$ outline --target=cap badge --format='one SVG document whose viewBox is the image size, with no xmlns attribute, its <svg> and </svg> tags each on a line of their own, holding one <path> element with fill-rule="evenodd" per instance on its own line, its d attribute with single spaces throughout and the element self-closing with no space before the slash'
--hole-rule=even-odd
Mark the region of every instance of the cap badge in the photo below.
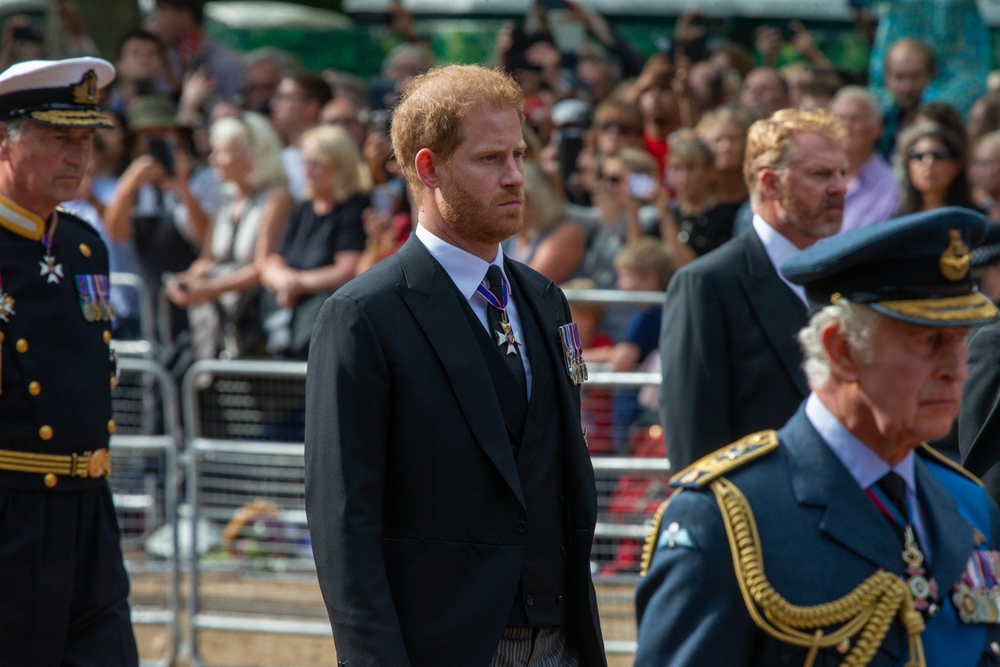
<svg viewBox="0 0 1000 667">
<path fill-rule="evenodd" d="M 971 257 L 969 249 L 962 240 L 960 230 L 952 229 L 949 232 L 949 246 L 941 255 L 939 261 L 939 269 L 942 276 L 947 280 L 956 281 L 963 279 L 968 274 L 971 264 Z"/>
<path fill-rule="evenodd" d="M 88 70 L 84 75 L 79 83 L 72 87 L 73 102 L 77 104 L 97 104 L 98 78 L 94 70 Z"/>
</svg>

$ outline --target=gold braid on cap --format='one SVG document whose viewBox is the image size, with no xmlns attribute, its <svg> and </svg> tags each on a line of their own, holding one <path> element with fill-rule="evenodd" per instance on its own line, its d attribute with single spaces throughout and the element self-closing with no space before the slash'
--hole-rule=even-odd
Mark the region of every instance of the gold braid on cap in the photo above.
<svg viewBox="0 0 1000 667">
<path fill-rule="evenodd" d="M 718 502 L 731 550 L 737 580 L 750 616 L 761 630 L 779 641 L 809 649 L 804 667 L 812 666 L 820 649 L 849 645 L 850 638 L 860 632 L 859 637 L 842 663 L 843 667 L 863 667 L 869 664 L 888 632 L 894 618 L 898 616 L 909 636 L 909 658 L 904 667 L 926 667 L 921 636 L 925 626 L 922 616 L 915 610 L 908 586 L 896 575 L 880 569 L 843 597 L 828 603 L 812 606 L 796 606 L 789 603 L 773 588 L 765 576 L 758 531 L 750 505 L 745 496 L 731 481 L 721 477 L 712 482 L 710 486 Z M 843 623 L 841 627 L 826 635 L 822 628 Z"/>
</svg>

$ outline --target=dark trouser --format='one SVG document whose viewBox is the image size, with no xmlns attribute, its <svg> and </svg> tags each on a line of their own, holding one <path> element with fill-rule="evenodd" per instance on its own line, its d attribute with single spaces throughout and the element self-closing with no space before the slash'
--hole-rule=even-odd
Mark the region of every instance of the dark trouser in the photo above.
<svg viewBox="0 0 1000 667">
<path fill-rule="evenodd" d="M 119 543 L 120 536 L 110 491 L 106 486 L 80 491 L 26 491 L 0 486 L 0 666 L 9 667 L 133 667 L 139 663 L 127 600 L 129 587 Z"/>
<path fill-rule="evenodd" d="M 527 628 L 509 628 L 505 629 L 490 667 L 578 667 L 578 659 L 575 651 L 570 647 L 563 628 L 558 627 L 541 629 Z"/>
</svg>

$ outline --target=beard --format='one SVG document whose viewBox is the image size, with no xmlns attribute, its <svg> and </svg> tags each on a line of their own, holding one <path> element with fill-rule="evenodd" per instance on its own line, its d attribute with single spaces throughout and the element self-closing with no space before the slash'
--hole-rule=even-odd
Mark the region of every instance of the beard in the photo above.
<svg viewBox="0 0 1000 667">
<path fill-rule="evenodd" d="M 781 221 L 811 238 L 820 239 L 831 237 L 839 232 L 841 228 L 844 203 L 844 196 L 838 195 L 824 196 L 817 207 L 811 206 L 809 202 L 802 201 L 801 196 L 791 192 L 787 185 L 782 188 L 781 203 Z M 834 218 L 831 218 L 831 208 L 839 208 L 841 213 Z"/>
<path fill-rule="evenodd" d="M 476 197 L 454 178 L 450 178 L 447 186 L 441 188 L 439 192 L 438 207 L 443 220 L 456 234 L 469 241 L 486 244 L 497 244 L 522 230 L 525 197 L 522 187 L 510 188 L 486 202 Z M 508 210 L 500 209 L 500 204 L 517 198 L 521 203 L 520 207 Z"/>
</svg>

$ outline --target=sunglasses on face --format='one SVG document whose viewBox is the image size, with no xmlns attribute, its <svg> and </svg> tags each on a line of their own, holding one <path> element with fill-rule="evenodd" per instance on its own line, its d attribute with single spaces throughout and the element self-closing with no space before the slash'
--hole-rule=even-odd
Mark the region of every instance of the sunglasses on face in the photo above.
<svg viewBox="0 0 1000 667">
<path fill-rule="evenodd" d="M 622 179 L 621 175 L 615 174 L 602 174 L 600 178 L 601 181 L 614 185 L 616 185 L 620 183 Z"/>
<path fill-rule="evenodd" d="M 935 161 L 940 161 L 952 158 L 951 152 L 945 148 L 928 151 L 919 152 L 915 151 L 911 148 L 908 152 L 910 159 L 922 162 L 927 158 L 931 158 Z"/>
</svg>

